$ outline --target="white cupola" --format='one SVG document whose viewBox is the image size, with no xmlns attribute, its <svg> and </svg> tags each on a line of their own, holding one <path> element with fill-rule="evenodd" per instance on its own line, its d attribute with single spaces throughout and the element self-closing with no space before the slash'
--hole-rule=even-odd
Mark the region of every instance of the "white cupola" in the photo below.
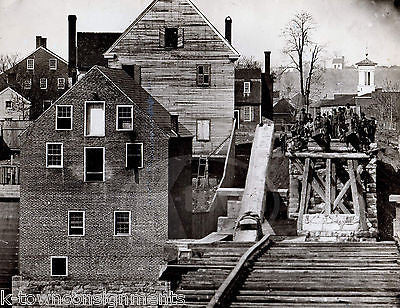
<svg viewBox="0 0 400 308">
<path fill-rule="evenodd" d="M 375 91 L 375 77 L 374 79 L 375 68 L 377 64 L 368 59 L 368 52 L 365 59 L 357 63 L 356 64 L 356 65 L 358 69 L 359 76 L 359 80 L 357 90 L 357 96 L 361 96 L 365 94 L 371 93 Z"/>
</svg>

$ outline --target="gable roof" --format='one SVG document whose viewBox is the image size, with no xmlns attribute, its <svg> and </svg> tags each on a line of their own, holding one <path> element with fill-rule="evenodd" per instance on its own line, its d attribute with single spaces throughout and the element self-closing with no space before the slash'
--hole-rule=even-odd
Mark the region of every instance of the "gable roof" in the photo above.
<svg viewBox="0 0 400 308">
<path fill-rule="evenodd" d="M 146 14 L 152 10 L 152 8 L 161 0 L 154 0 L 133 22 L 122 34 L 114 43 L 104 54 L 104 56 L 109 55 L 107 54 L 112 54 L 112 51 L 127 34 L 141 21 Z M 227 46 L 234 54 L 234 56 L 240 57 L 238 56 L 240 56 L 238 52 L 232 45 L 215 27 L 206 17 L 194 4 L 191 0 L 185 0 L 203 19 L 217 35 Z"/>
<path fill-rule="evenodd" d="M 274 114 L 289 114 L 294 115 L 295 111 L 295 107 L 291 104 L 284 98 L 283 98 L 274 104 L 273 109 Z"/>
<path fill-rule="evenodd" d="M 63 62 L 67 65 L 68 65 L 68 62 L 53 52 L 48 49 L 43 47 L 44 46 L 40 46 L 28 55 L 23 58 L 12 67 L 7 70 L 7 71 L 11 69 L 19 64 L 23 61 L 31 56 L 37 52 L 37 51 L 42 49 L 43 50 L 59 60 Z"/>
<path fill-rule="evenodd" d="M 170 137 L 176 137 L 176 134 L 171 129 L 171 114 L 154 98 L 145 90 L 141 86 L 134 83 L 131 76 L 129 76 L 123 69 L 114 69 L 98 66 L 93 67 L 100 71 L 105 76 L 125 95 L 153 120 L 154 120 L 159 127 Z M 179 123 L 179 135 L 183 137 L 192 137 L 193 135 L 186 127 Z"/>
<path fill-rule="evenodd" d="M 85 71 L 89 70 L 93 66 L 95 65 L 106 66 L 108 61 L 104 58 L 103 53 L 120 37 L 122 33 L 110 32 L 104 32 L 100 33 L 94 32 L 77 32 L 77 66 L 80 71 Z"/>
<path fill-rule="evenodd" d="M 261 81 L 261 69 L 259 68 L 236 68 L 235 71 L 235 79 L 260 79 Z"/>
<path fill-rule="evenodd" d="M 31 102 L 22 95 L 15 90 L 9 86 L 6 87 L 6 88 L 0 91 L 0 95 L 7 91 L 8 90 L 12 91 L 14 93 L 19 97 L 23 98 L 26 101 L 30 103 Z"/>
<path fill-rule="evenodd" d="M 378 64 L 370 60 L 366 57 L 365 59 L 355 64 L 358 66 L 375 66 Z"/>
</svg>

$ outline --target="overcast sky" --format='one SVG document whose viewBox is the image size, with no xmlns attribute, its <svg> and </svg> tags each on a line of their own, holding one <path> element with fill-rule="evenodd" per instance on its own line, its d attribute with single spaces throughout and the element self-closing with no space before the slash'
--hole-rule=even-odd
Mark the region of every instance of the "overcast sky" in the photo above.
<svg viewBox="0 0 400 308">
<path fill-rule="evenodd" d="M 347 64 L 354 64 L 365 57 L 366 46 L 368 46 L 369 58 L 381 65 L 400 65 L 400 14 L 394 7 L 392 1 L 347 0 L 198 0 L 192 0 L 215 26 L 224 34 L 224 18 L 229 15 L 233 18 L 233 44 L 241 54 L 263 60 L 263 50 L 272 50 L 272 66 L 278 66 L 287 60 L 281 53 L 284 42 L 281 36 L 282 29 L 294 14 L 303 10 L 310 12 L 318 25 L 314 38 L 317 41 L 326 45 L 326 56 L 343 55 Z M 0 54 L 17 53 L 22 57 L 35 50 L 35 36 L 40 35 L 48 38 L 47 47 L 67 60 L 67 14 L 77 14 L 77 31 L 110 32 L 123 32 L 129 25 L 152 0 L 0 0 Z"/>
</svg>

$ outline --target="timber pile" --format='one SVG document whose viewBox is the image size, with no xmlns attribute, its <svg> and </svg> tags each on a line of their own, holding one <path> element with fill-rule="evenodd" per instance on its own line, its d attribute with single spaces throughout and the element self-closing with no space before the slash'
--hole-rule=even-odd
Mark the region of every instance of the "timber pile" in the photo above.
<svg viewBox="0 0 400 308">
<path fill-rule="evenodd" d="M 272 247 L 257 259 L 246 278 L 232 299 L 231 307 L 400 307 L 400 254 L 394 242 L 275 242 Z"/>
</svg>

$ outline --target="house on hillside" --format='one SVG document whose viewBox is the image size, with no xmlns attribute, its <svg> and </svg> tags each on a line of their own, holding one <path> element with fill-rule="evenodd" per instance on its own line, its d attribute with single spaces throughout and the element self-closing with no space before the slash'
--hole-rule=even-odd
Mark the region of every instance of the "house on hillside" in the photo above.
<svg viewBox="0 0 400 308">
<path fill-rule="evenodd" d="M 345 64 L 344 60 L 344 56 L 343 56 L 339 58 L 336 58 L 332 59 L 332 68 L 335 69 L 342 70 L 344 68 Z"/>
<path fill-rule="evenodd" d="M 225 37 L 217 30 L 191 0 L 154 0 L 124 32 L 104 54 L 110 68 L 121 68 L 127 65 L 135 65 L 141 70 L 142 86 L 172 114 L 178 115 L 184 126 L 188 128 L 195 137 L 193 141 L 193 155 L 206 155 L 215 151 L 214 157 L 224 157 L 227 150 L 227 142 L 232 132 L 232 123 L 234 115 L 234 62 L 239 58 L 239 54 L 231 44 L 231 17 L 226 19 Z"/>
<path fill-rule="evenodd" d="M 127 67 L 127 71 L 94 66 L 73 87 L 46 110 L 22 135 L 20 227 L 20 279 L 26 282 L 24 291 L 28 294 L 37 290 L 36 286 L 49 282 L 62 281 L 58 286 L 70 290 L 82 287 L 118 292 L 120 286 L 124 286 L 124 290 L 133 293 L 138 285 L 145 285 L 149 292 L 158 286 L 156 282 L 163 259 L 163 246 L 169 238 L 190 238 L 192 213 L 191 170 L 192 134 L 152 96 L 133 79 Z"/>
<path fill-rule="evenodd" d="M 287 99 L 283 98 L 276 102 L 273 107 L 274 117 L 275 130 L 278 131 L 282 131 L 284 130 L 289 131 L 290 126 L 295 122 L 295 118 L 296 112 L 295 108 Z"/>
<path fill-rule="evenodd" d="M 68 63 L 63 59 L 48 49 L 47 48 L 47 39 L 37 35 L 36 40 L 36 50 L 24 58 L 12 67 L 0 74 L 0 91 L 9 87 L 13 88 L 17 92 L 31 102 L 30 115 L 30 119 L 35 119 L 55 101 L 59 97 L 68 89 Z"/>
</svg>

